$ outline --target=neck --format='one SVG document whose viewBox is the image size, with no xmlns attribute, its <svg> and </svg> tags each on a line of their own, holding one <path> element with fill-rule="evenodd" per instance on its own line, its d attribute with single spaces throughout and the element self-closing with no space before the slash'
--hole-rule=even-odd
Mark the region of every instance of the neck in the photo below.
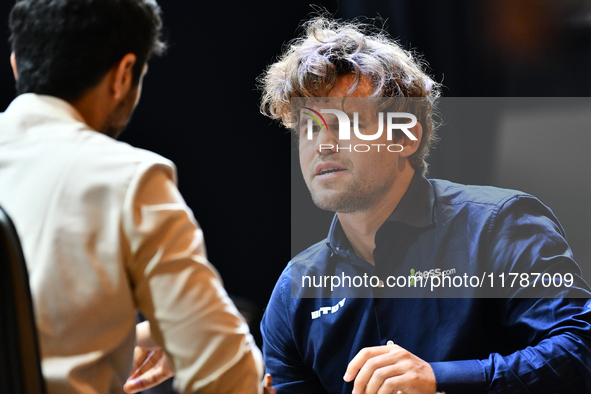
<svg viewBox="0 0 591 394">
<path fill-rule="evenodd" d="M 77 109 L 84 119 L 86 124 L 93 129 L 97 131 L 101 131 L 109 114 L 115 106 L 115 104 L 110 94 L 109 87 L 109 79 L 107 73 L 96 86 L 90 88 L 79 98 L 70 102 L 73 107 Z"/>
<path fill-rule="evenodd" d="M 382 197 L 369 209 L 362 211 L 350 213 L 337 213 L 340 222 L 344 231 L 356 254 L 373 265 L 375 265 L 373 254 L 375 247 L 375 236 L 378 230 L 395 209 L 408 188 L 412 180 L 415 171 L 409 166 L 407 166 L 408 170 L 401 172 L 400 175 Z"/>
<path fill-rule="evenodd" d="M 106 119 L 105 114 L 106 110 L 101 100 L 97 100 L 92 94 L 88 94 L 75 101 L 71 102 L 72 106 L 77 109 L 84 119 L 86 124 L 93 129 L 97 131 L 101 130 Z"/>
</svg>

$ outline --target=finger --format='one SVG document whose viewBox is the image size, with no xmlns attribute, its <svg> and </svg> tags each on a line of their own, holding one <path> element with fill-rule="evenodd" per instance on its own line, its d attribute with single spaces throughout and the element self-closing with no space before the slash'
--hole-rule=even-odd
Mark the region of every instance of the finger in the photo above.
<svg viewBox="0 0 591 394">
<path fill-rule="evenodd" d="M 377 392 L 377 394 L 390 394 L 399 392 L 406 393 L 410 393 L 409 389 L 403 381 L 403 379 L 399 376 L 395 377 L 387 378 Z"/>
<path fill-rule="evenodd" d="M 126 393 L 135 393 L 155 386 L 159 384 L 174 375 L 170 371 L 170 370 L 162 368 L 162 365 L 158 365 L 144 373 L 138 377 L 134 379 L 129 379 L 125 384 L 123 388 Z"/>
<path fill-rule="evenodd" d="M 375 393 L 386 378 L 400 374 L 404 372 L 403 368 L 397 364 L 404 358 L 404 352 L 393 350 L 385 354 L 374 357 L 368 360 L 361 369 L 356 376 L 354 386 L 357 392 L 361 392 L 367 386 L 366 392 Z M 373 386 L 373 390 L 368 389 Z M 394 368 L 387 368 L 389 367 L 396 367 Z"/>
<path fill-rule="evenodd" d="M 123 387 L 123 391 L 128 394 L 130 394 L 137 393 L 142 391 L 141 384 L 137 383 L 142 379 L 137 378 L 126 381 Z"/>
<path fill-rule="evenodd" d="M 267 373 L 264 377 L 264 387 L 268 387 L 271 388 L 272 386 L 272 375 Z"/>
<path fill-rule="evenodd" d="M 348 382 L 352 381 L 367 361 L 371 358 L 387 353 L 392 350 L 400 347 L 396 345 L 388 345 L 386 346 L 381 346 L 365 348 L 360 351 L 349 363 L 345 374 L 343 379 Z"/>
<path fill-rule="evenodd" d="M 272 387 L 272 375 L 267 373 L 264 378 L 264 394 L 275 394 L 277 390 Z"/>
<path fill-rule="evenodd" d="M 163 356 L 163 352 L 160 350 L 153 351 L 149 351 L 144 359 L 140 363 L 130 376 L 131 380 L 132 379 L 146 373 L 149 370 L 155 367 L 156 365 Z"/>
<path fill-rule="evenodd" d="M 149 354 L 150 350 L 144 349 L 140 346 L 136 346 L 134 349 L 133 363 L 131 371 L 132 371 L 130 377 L 134 375 L 136 371 Z"/>
<path fill-rule="evenodd" d="M 383 386 L 389 381 L 392 383 L 391 380 L 395 378 L 399 378 L 408 370 L 408 366 L 403 366 L 405 365 L 398 364 L 385 366 L 376 370 L 369 381 L 365 387 L 365 394 L 374 394 L 378 393 Z M 399 379 L 395 379 L 393 383 L 400 383 Z M 396 390 L 392 391 L 396 393 Z"/>
</svg>

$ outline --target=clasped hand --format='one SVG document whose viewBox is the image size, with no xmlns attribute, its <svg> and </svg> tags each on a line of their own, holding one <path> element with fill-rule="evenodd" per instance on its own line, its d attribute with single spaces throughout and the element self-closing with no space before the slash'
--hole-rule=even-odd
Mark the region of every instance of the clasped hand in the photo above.
<svg viewBox="0 0 591 394">
<path fill-rule="evenodd" d="M 150 328 L 149 322 L 145 321 L 136 325 L 136 338 L 137 344 L 134 350 L 134 360 L 131 374 L 123 387 L 125 393 L 135 393 L 157 385 L 174 375 L 174 368 L 167 355 L 152 338 Z"/>
<path fill-rule="evenodd" d="M 374 347 L 364 348 L 350 361 L 343 379 L 348 382 L 355 380 L 353 394 L 390 394 L 400 392 L 404 394 L 436 394 L 436 383 L 433 371 L 429 364 L 398 345 L 386 345 Z"/>
</svg>

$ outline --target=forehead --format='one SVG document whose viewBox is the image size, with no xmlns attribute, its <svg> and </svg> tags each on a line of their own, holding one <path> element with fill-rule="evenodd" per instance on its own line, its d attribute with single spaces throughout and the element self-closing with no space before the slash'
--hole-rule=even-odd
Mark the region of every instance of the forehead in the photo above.
<svg viewBox="0 0 591 394">
<path fill-rule="evenodd" d="M 355 74 L 347 74 L 337 78 L 335 85 L 328 94 L 328 97 L 367 97 L 371 96 L 373 89 L 370 81 L 367 77 L 362 75 L 359 84 L 355 90 L 351 93 L 347 94 L 348 90 L 354 85 L 355 81 Z"/>
</svg>

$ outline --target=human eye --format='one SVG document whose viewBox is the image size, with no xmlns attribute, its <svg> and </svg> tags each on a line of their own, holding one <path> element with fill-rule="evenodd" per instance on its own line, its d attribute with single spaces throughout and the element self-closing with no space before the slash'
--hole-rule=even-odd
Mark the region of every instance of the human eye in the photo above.
<svg viewBox="0 0 591 394">
<path fill-rule="evenodd" d="M 311 119 L 307 119 L 300 122 L 298 127 L 299 133 L 300 136 L 304 136 L 308 134 L 310 130 L 313 134 L 319 133 L 321 131 L 321 127 L 318 123 Z"/>
</svg>

